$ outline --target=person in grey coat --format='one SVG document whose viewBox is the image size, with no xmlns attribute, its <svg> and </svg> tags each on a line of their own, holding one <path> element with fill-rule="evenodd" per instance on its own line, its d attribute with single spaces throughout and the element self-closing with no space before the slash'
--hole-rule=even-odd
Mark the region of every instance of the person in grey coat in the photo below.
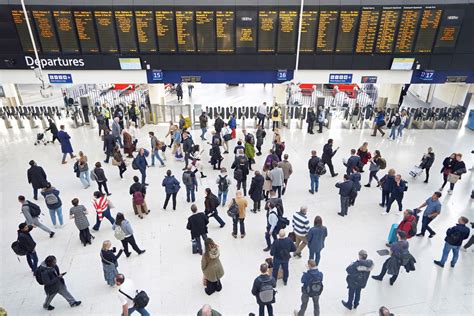
<svg viewBox="0 0 474 316">
<path fill-rule="evenodd" d="M 325 238 L 327 237 L 328 233 L 326 227 L 322 225 L 322 219 L 320 216 L 316 216 L 314 220 L 314 225 L 309 231 L 306 237 L 308 245 L 309 253 L 310 254 L 309 259 L 315 260 L 316 264 L 319 265 L 321 251 L 324 247 Z"/>
<path fill-rule="evenodd" d="M 71 202 L 73 206 L 70 210 L 70 218 L 74 220 L 75 224 L 79 231 L 80 239 L 84 246 L 91 243 L 91 238 L 95 238 L 90 234 L 89 227 L 90 225 L 87 216 L 87 209 L 83 205 L 79 205 L 79 200 L 75 197 Z"/>
<path fill-rule="evenodd" d="M 32 225 L 33 227 L 37 227 L 48 233 L 49 233 L 51 239 L 55 233 L 52 231 L 46 226 L 40 222 L 39 217 L 40 216 L 33 216 L 31 212 L 30 203 L 32 202 L 27 201 L 25 197 L 21 195 L 17 197 L 19 202 L 22 206 L 21 210 L 25 218 L 26 222 L 28 225 Z"/>
<path fill-rule="evenodd" d="M 284 174 L 283 170 L 280 166 L 279 168 L 278 162 L 275 161 L 271 164 L 273 165 L 273 169 L 269 172 L 269 177 L 272 182 L 272 191 L 274 191 L 278 193 L 278 197 L 281 198 L 282 192 L 282 187 L 284 183 Z"/>
<path fill-rule="evenodd" d="M 120 145 L 120 148 L 123 148 L 123 144 L 121 139 L 121 135 L 122 129 L 119 123 L 120 119 L 119 117 L 115 117 L 112 124 L 112 136 L 113 136 L 115 141 Z"/>
</svg>

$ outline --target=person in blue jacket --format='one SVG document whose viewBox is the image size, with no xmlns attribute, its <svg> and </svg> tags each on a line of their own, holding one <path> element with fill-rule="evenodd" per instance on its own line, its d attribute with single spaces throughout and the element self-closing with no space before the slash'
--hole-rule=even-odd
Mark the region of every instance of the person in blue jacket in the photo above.
<svg viewBox="0 0 474 316">
<path fill-rule="evenodd" d="M 395 177 L 394 183 L 391 190 L 390 197 L 387 204 L 387 208 L 385 214 L 389 214 L 391 206 L 394 201 L 397 201 L 399 208 L 400 213 L 403 209 L 402 208 L 402 202 L 404 195 L 404 193 L 407 189 L 407 182 L 404 180 L 402 180 L 401 175 L 397 174 Z"/>
<path fill-rule="evenodd" d="M 303 273 L 301 280 L 302 286 L 301 306 L 299 311 L 295 311 L 295 315 L 300 316 L 304 316 L 307 306 L 310 297 L 313 301 L 314 315 L 320 316 L 320 312 L 319 301 L 320 293 L 312 293 L 315 289 L 308 291 L 310 289 L 318 283 L 320 284 L 322 290 L 323 273 L 318 270 L 317 264 L 314 260 L 310 259 L 307 264 L 308 271 Z"/>
<path fill-rule="evenodd" d="M 56 226 L 56 214 L 60 223 L 61 227 L 63 225 L 62 202 L 59 196 L 60 192 L 56 188 L 51 185 L 51 183 L 47 183 L 46 187 L 40 192 L 44 196 L 47 208 L 48 208 L 53 225 Z"/>
<path fill-rule="evenodd" d="M 135 159 L 135 164 L 137 165 L 138 169 L 140 172 L 142 177 L 141 182 L 141 183 L 146 186 L 149 185 L 145 182 L 146 178 L 146 169 L 148 166 L 148 164 L 146 158 L 145 150 L 144 148 L 140 148 L 139 152 Z"/>
<path fill-rule="evenodd" d="M 375 118 L 374 123 L 374 129 L 372 134 L 370 135 L 372 136 L 376 136 L 378 130 L 384 137 L 385 133 L 382 129 L 383 126 L 385 126 L 385 117 L 384 113 L 382 109 L 379 109 Z"/>
<path fill-rule="evenodd" d="M 351 149 L 351 156 L 350 156 L 345 164 L 346 168 L 346 173 L 347 175 L 351 175 L 356 167 L 358 167 L 361 161 L 361 157 L 356 154 L 357 153 L 355 149 Z"/>
<path fill-rule="evenodd" d="M 308 232 L 306 237 L 309 251 L 309 258 L 315 261 L 318 266 L 321 258 L 320 254 L 324 246 L 325 239 L 328 234 L 327 229 L 322 223 L 322 219 L 320 216 L 316 216 L 314 220 L 314 225 Z"/>
<path fill-rule="evenodd" d="M 390 194 L 392 191 L 392 189 L 395 184 L 395 177 L 396 171 L 393 169 L 389 169 L 387 174 L 380 179 L 379 184 L 382 188 L 382 201 L 379 205 L 382 207 L 386 207 L 384 206 L 389 203 Z"/>
<path fill-rule="evenodd" d="M 233 113 L 230 118 L 228 122 L 229 129 L 230 127 L 232 131 L 231 135 L 233 140 L 234 139 L 236 138 L 236 128 L 237 126 L 235 114 Z"/>
<path fill-rule="evenodd" d="M 162 210 L 166 210 L 170 197 L 172 196 L 173 202 L 173 210 L 176 210 L 176 197 L 178 192 L 180 188 L 180 183 L 172 174 L 171 170 L 167 170 L 166 175 L 162 182 L 162 186 L 166 187 L 165 188 L 166 197 L 165 202 Z"/>
<path fill-rule="evenodd" d="M 70 137 L 67 132 L 64 131 L 65 127 L 64 125 L 60 125 L 60 130 L 57 134 L 57 138 L 61 145 L 61 150 L 63 154 L 62 160 L 62 164 L 66 164 L 66 158 L 67 154 L 69 154 L 71 159 L 72 159 L 76 157 L 73 153 L 73 149 L 70 141 Z"/>
</svg>

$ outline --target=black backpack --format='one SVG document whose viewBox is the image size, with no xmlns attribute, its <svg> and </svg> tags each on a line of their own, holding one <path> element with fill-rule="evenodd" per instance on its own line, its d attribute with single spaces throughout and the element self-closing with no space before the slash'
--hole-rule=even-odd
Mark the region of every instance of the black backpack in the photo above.
<svg viewBox="0 0 474 316">
<path fill-rule="evenodd" d="M 447 236 L 445 241 L 452 245 L 455 245 L 461 243 L 463 239 L 462 240 L 462 235 L 460 231 L 457 230 Z"/>
<path fill-rule="evenodd" d="M 44 285 L 42 278 L 42 275 L 43 271 L 47 268 L 42 265 L 41 265 L 37 267 L 37 269 L 34 274 L 36 280 L 38 284 L 43 285 Z"/>
<path fill-rule="evenodd" d="M 234 198 L 233 201 L 227 212 L 228 216 L 229 216 L 234 219 L 238 217 L 239 213 L 239 208 Z"/>
<path fill-rule="evenodd" d="M 21 247 L 19 242 L 18 240 L 14 242 L 13 242 L 11 246 L 12 249 L 17 256 L 22 256 L 26 255 L 27 252 Z"/>
<path fill-rule="evenodd" d="M 219 191 L 223 192 L 227 192 L 228 188 L 227 175 L 223 177 L 222 177 L 219 175 L 218 187 Z"/>
<path fill-rule="evenodd" d="M 37 217 L 41 214 L 41 210 L 39 206 L 33 202 L 27 201 L 30 211 L 31 216 L 33 217 Z"/>
<path fill-rule="evenodd" d="M 273 117 L 278 117 L 279 116 L 279 112 L 278 109 L 274 109 L 273 112 Z"/>
<path fill-rule="evenodd" d="M 135 309 L 140 309 L 144 308 L 148 305 L 149 301 L 149 297 L 146 292 L 142 290 L 143 291 L 138 292 L 137 290 L 137 293 L 134 298 L 131 297 L 125 293 L 120 290 L 118 291 L 121 293 L 131 300 L 133 300 Z"/>
<path fill-rule="evenodd" d="M 305 293 L 310 297 L 320 296 L 323 290 L 323 285 L 321 280 L 311 276 L 311 280 L 304 288 Z"/>
<path fill-rule="evenodd" d="M 243 179 L 243 173 L 242 169 L 238 166 L 237 166 L 234 171 L 234 179 L 238 181 L 242 181 Z"/>
<path fill-rule="evenodd" d="M 132 161 L 132 169 L 137 170 L 139 169 L 138 165 L 136 159 L 137 161 L 137 157 L 135 157 Z"/>
<path fill-rule="evenodd" d="M 325 164 L 324 164 L 320 159 L 317 163 L 315 170 L 315 173 L 320 176 L 325 174 L 326 172 Z"/>
<path fill-rule="evenodd" d="M 353 275 L 351 285 L 357 288 L 364 288 L 366 285 L 369 274 L 370 273 L 366 272 L 359 271 Z"/>
<path fill-rule="evenodd" d="M 394 124 L 396 126 L 400 126 L 401 122 L 401 118 L 400 116 L 396 116 L 396 118 Z"/>
</svg>

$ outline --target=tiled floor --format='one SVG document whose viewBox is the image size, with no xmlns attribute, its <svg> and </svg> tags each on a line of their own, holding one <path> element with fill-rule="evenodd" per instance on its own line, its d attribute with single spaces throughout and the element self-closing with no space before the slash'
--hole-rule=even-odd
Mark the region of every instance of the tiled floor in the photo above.
<svg viewBox="0 0 474 316">
<path fill-rule="evenodd" d="M 339 302 L 347 296 L 345 267 L 355 260 L 360 249 L 366 249 L 376 265 L 374 273 L 378 273 L 385 258 L 375 252 L 384 248 L 390 225 L 401 221 L 401 216 L 394 206 L 390 215 L 381 217 L 380 192 L 378 188 L 362 188 L 355 206 L 344 219 L 336 215 L 339 210 L 339 198 L 334 184 L 339 180 L 326 175 L 321 178 L 320 192 L 314 196 L 308 193 L 309 180 L 306 164 L 312 149 L 320 151 L 328 138 L 332 138 L 340 149 L 334 158 L 336 169 L 342 174 L 342 159 L 349 156 L 349 150 L 368 140 L 370 150 L 379 149 L 386 158 L 389 168 L 394 168 L 409 181 L 409 189 L 404 200 L 404 207 L 416 208 L 441 185 L 440 171 L 442 159 L 453 151 L 462 152 L 469 167 L 473 165 L 471 151 L 474 147 L 474 133 L 468 129 L 454 130 L 408 130 L 401 140 L 392 141 L 379 137 L 370 137 L 370 130 L 348 130 L 335 128 L 316 135 L 309 135 L 298 129 L 283 129 L 282 134 L 294 170 L 284 200 L 286 213 L 289 217 L 302 205 L 308 205 L 311 220 L 317 215 L 321 215 L 329 233 L 319 269 L 324 273 L 324 291 L 320 299 L 321 315 L 373 315 L 381 305 L 388 306 L 395 315 L 472 315 L 474 311 L 473 268 L 474 252 L 462 252 L 456 269 L 436 267 L 432 261 L 440 258 L 445 230 L 454 224 L 461 214 L 474 220 L 473 202 L 469 197 L 474 181 L 471 170 L 457 185 L 452 196 L 442 195 L 443 211 L 432 227 L 439 233 L 432 239 L 410 239 L 410 248 L 417 261 L 416 271 L 408 274 L 403 271 L 394 286 L 390 286 L 387 279 L 382 282 L 369 280 L 357 311 L 347 311 Z M 161 211 L 164 195 L 161 181 L 167 168 L 148 168 L 149 190 L 148 203 L 152 211 L 148 218 L 141 220 L 133 216 L 128 189 L 135 171 L 130 167 L 121 181 L 115 166 L 107 165 L 105 170 L 116 209 L 112 212 L 123 211 L 132 224 L 138 244 L 147 250 L 145 255 L 119 258 L 119 270 L 134 281 L 137 286 L 147 291 L 151 298 L 148 310 L 154 315 L 195 315 L 200 306 L 207 302 L 224 315 L 247 315 L 258 310 L 255 299 L 250 293 L 253 280 L 259 273 L 259 265 L 269 254 L 261 251 L 264 247 L 265 214 L 248 213 L 246 220 L 247 236 L 244 240 L 231 237 L 231 221 L 222 209 L 222 215 L 228 224 L 223 230 L 211 219 L 209 234 L 220 246 L 225 275 L 222 280 L 224 290 L 209 297 L 203 292 L 200 256 L 191 254 L 190 236 L 185 227 L 190 211 L 182 189 L 178 195 L 178 211 Z M 64 213 L 68 212 L 70 199 L 77 197 L 92 213 L 91 196 L 96 186 L 84 190 L 72 170 L 73 162 L 61 166 L 59 145 L 33 146 L 37 130 L 6 129 L 0 128 L 1 221 L 0 262 L 0 304 L 12 315 L 119 315 L 121 309 L 116 290 L 108 287 L 104 281 L 99 254 L 102 241 L 109 239 L 118 247 L 109 224 L 104 223 L 92 246 L 84 247 L 79 243 L 77 227 L 70 221 L 51 239 L 42 231 L 33 231 L 40 260 L 51 254 L 56 255 L 61 271 L 67 271 L 66 282 L 72 294 L 84 304 L 72 310 L 59 295 L 53 302 L 56 310 L 50 313 L 43 310 L 44 291 L 33 278 L 23 257 L 18 261 L 9 247 L 16 238 L 16 227 L 23 219 L 16 197 L 21 193 L 32 199 L 31 189 L 26 180 L 28 161 L 34 158 L 45 170 L 49 179 L 61 192 Z M 299 305 L 301 278 L 308 253 L 305 249 L 303 259 L 291 260 L 288 287 L 278 282 L 275 315 L 291 315 Z M 83 150 L 92 162 L 103 160 L 102 146 L 96 130 L 84 127 L 76 130 L 69 129 L 75 151 Z M 433 147 L 436 157 L 429 185 L 407 174 L 429 145 Z M 204 159 L 206 178 L 201 181 L 196 204 L 203 210 L 203 192 L 206 187 L 216 190 L 215 173 L 207 163 L 207 145 L 203 144 L 206 149 Z M 163 139 L 165 127 L 147 126 L 140 131 L 140 144 L 149 147 L 147 132 L 153 130 Z M 182 162 L 173 161 L 167 152 L 169 168 L 181 178 Z M 222 165 L 229 168 L 232 160 L 229 154 Z M 200 144 L 199 131 L 193 131 L 193 139 Z M 256 159 L 258 168 L 263 164 L 263 156 Z M 42 221 L 51 227 L 50 218 L 45 216 Z M 264 144 L 265 151 L 271 147 L 268 139 Z M 214 95 L 224 95 L 221 87 Z M 236 192 L 233 184 L 230 197 Z M 363 173 L 363 183 L 369 175 Z M 40 204 L 44 209 L 44 202 L 41 198 Z M 93 214 L 88 218 L 93 223 Z"/>
</svg>

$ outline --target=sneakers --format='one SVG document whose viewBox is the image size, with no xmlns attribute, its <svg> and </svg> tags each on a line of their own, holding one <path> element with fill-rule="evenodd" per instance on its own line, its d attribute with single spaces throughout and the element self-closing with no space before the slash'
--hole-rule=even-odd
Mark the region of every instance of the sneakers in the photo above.
<svg viewBox="0 0 474 316">
<path fill-rule="evenodd" d="M 342 305 L 347 308 L 347 309 L 352 310 L 352 306 L 342 300 L 341 301 Z"/>
<path fill-rule="evenodd" d="M 370 183 L 365 185 L 363 186 L 365 187 L 371 187 Z"/>
<path fill-rule="evenodd" d="M 388 215 L 389 213 L 385 211 L 384 211 L 380 214 L 383 215 Z"/>
<path fill-rule="evenodd" d="M 435 236 L 437 234 L 433 232 L 433 233 L 428 236 L 428 238 L 431 238 Z"/>
<path fill-rule="evenodd" d="M 55 232 L 50 232 L 50 233 L 49 237 L 52 238 L 53 238 L 53 237 L 55 234 Z M 53 306 L 53 308 L 54 308 L 54 307 Z"/>
<path fill-rule="evenodd" d="M 241 237 L 241 239 L 245 238 L 246 234 L 242 234 Z"/>
<path fill-rule="evenodd" d="M 443 268 L 444 268 L 444 264 L 443 264 L 439 261 L 435 260 L 433 261 L 434 263 L 435 264 Z"/>
<path fill-rule="evenodd" d="M 69 306 L 74 307 L 81 305 L 82 302 L 80 301 L 76 301 L 74 302 Z"/>
<path fill-rule="evenodd" d="M 237 239 L 237 234 L 233 234 L 232 232 L 232 236 L 236 239 Z"/>
<path fill-rule="evenodd" d="M 266 252 L 270 251 L 270 247 L 267 247 L 262 250 L 265 252 Z"/>
<path fill-rule="evenodd" d="M 51 311 L 55 309 L 55 307 L 51 305 L 47 306 L 49 307 L 45 307 L 46 310 Z"/>
</svg>

